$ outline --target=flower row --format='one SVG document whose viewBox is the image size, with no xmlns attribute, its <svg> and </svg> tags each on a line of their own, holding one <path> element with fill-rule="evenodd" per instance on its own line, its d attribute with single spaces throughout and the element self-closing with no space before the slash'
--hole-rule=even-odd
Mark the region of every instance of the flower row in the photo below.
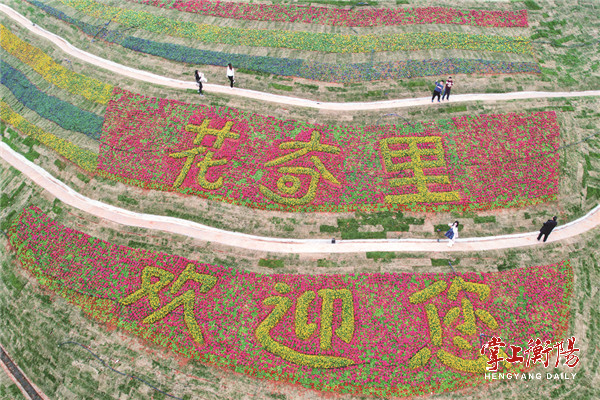
<svg viewBox="0 0 600 400">
<path fill-rule="evenodd" d="M 513 343 L 525 346 L 529 337 L 539 337 L 543 340 L 559 340 L 568 324 L 572 271 L 568 262 L 495 273 L 464 273 L 460 277 L 464 283 L 488 288 L 489 296 L 481 301 L 465 284 L 451 299 L 447 288 L 458 279 L 454 274 L 430 273 L 366 273 L 342 275 L 265 275 L 194 261 L 178 256 L 111 244 L 58 224 L 36 207 L 25 210 L 8 230 L 8 237 L 21 265 L 32 273 L 42 284 L 82 309 L 90 318 L 111 324 L 185 356 L 262 378 L 291 381 L 317 390 L 387 397 L 446 391 L 485 382 L 479 351 L 481 347 L 480 335 L 499 336 Z M 408 299 L 415 293 L 426 290 L 432 285 L 437 287 L 423 303 L 415 304 Z M 491 328 L 479 315 L 488 315 L 498 324 Z M 443 316 L 457 309 L 459 313 L 450 321 Z"/>
<path fill-rule="evenodd" d="M 39 49 L 22 40 L 11 32 L 4 26 L 0 24 L 0 46 L 10 54 L 16 57 L 21 61 L 31 67 L 46 80 L 51 83 L 74 94 L 80 95 L 91 101 L 103 104 L 107 103 L 114 88 L 110 85 L 102 83 L 94 79 L 74 72 L 53 61 L 53 59 Z"/>
<path fill-rule="evenodd" d="M 481 10 L 460 10 L 451 8 L 431 7 L 406 9 L 400 8 L 385 8 L 347 9 L 292 5 L 286 4 L 257 4 L 221 1 L 199 0 L 128 0 L 130 1 L 162 8 L 169 8 L 202 15 L 236 19 L 281 22 L 296 23 L 314 23 L 325 25 L 363 27 L 376 26 L 387 26 L 417 24 L 450 24 L 469 25 L 485 27 L 528 27 L 527 10 L 511 11 Z"/>
<path fill-rule="evenodd" d="M 442 121 L 444 129 L 437 122 L 367 127 L 319 125 L 258 115 L 227 108 L 217 108 L 143 96 L 116 88 L 113 99 L 108 104 L 101 142 L 98 171 L 103 176 L 146 188 L 175 191 L 256 208 L 306 212 L 316 211 L 337 212 L 361 209 L 435 210 L 453 208 L 485 209 L 533 204 L 554 199 L 558 192 L 558 153 L 559 132 L 554 111 L 523 114 L 486 115 Z"/>
<path fill-rule="evenodd" d="M 104 30 L 98 34 L 98 27 L 71 17 L 48 5 L 35 0 L 30 0 L 31 3 L 51 15 L 77 27 L 90 36 L 98 37 L 110 43 L 119 44 L 125 48 L 175 61 L 201 65 L 210 65 L 225 66 L 231 62 L 235 67 L 277 75 L 297 77 L 326 82 L 354 82 L 410 78 L 414 77 L 465 74 L 495 74 L 540 73 L 540 66 L 534 62 L 516 62 L 474 59 L 446 58 L 439 60 L 413 60 L 369 63 L 325 63 L 309 60 L 240 54 L 198 49 L 177 44 L 157 42 L 132 36 L 125 36 L 121 31 Z"/>
<path fill-rule="evenodd" d="M 0 72 L 1 74 L 0 83 L 9 89 L 18 101 L 26 107 L 34 111 L 44 118 L 54 122 L 65 129 L 83 133 L 95 139 L 98 139 L 102 128 L 103 118 L 95 114 L 77 107 L 54 96 L 49 95 L 42 91 L 36 86 L 20 71 L 14 68 L 3 60 L 0 60 Z"/>
<path fill-rule="evenodd" d="M 363 35 L 277 30 L 247 29 L 204 24 L 176 20 L 146 12 L 110 6 L 91 0 L 59 0 L 64 4 L 90 17 L 110 20 L 125 27 L 134 27 L 158 34 L 193 39 L 203 42 L 256 47 L 270 47 L 333 53 L 359 53 L 420 50 L 433 49 L 453 49 L 524 54 L 534 54 L 530 40 L 520 36 L 516 37 L 470 34 L 449 32 L 423 32 Z"/>
<path fill-rule="evenodd" d="M 97 167 L 97 161 L 98 155 L 86 149 L 80 147 L 64 139 L 43 130 L 28 121 L 20 115 L 12 110 L 10 106 L 3 101 L 0 101 L 0 119 L 26 135 L 30 136 L 38 141 L 74 163 L 88 172 L 94 172 Z"/>
</svg>

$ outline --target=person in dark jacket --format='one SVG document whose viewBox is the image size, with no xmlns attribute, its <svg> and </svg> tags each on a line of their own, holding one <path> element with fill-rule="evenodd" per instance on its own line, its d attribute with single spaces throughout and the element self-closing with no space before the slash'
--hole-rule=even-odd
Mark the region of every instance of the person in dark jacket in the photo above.
<svg viewBox="0 0 600 400">
<path fill-rule="evenodd" d="M 195 79 L 197 83 L 198 87 L 198 92 L 201 96 L 205 96 L 203 94 L 203 83 L 204 83 L 208 82 L 203 73 L 202 73 L 197 70 L 195 70 Z"/>
<path fill-rule="evenodd" d="M 552 231 L 557 225 L 557 218 L 555 215 L 552 219 L 545 222 L 540 230 L 540 232 L 537 239 L 539 241 L 542 236 L 544 236 L 543 242 L 547 242 L 546 241 L 549 235 Z"/>
<path fill-rule="evenodd" d="M 436 81 L 435 83 L 435 87 L 433 93 L 432 100 L 432 104 L 434 101 L 434 99 L 437 95 L 437 99 L 439 103 L 440 101 L 440 96 L 442 91 L 444 87 L 444 81 Z"/>
<path fill-rule="evenodd" d="M 449 77 L 445 84 L 445 86 L 443 94 L 441 100 L 443 101 L 446 96 L 447 101 L 448 100 L 449 100 L 450 93 L 453 85 L 453 82 L 452 77 Z"/>
</svg>

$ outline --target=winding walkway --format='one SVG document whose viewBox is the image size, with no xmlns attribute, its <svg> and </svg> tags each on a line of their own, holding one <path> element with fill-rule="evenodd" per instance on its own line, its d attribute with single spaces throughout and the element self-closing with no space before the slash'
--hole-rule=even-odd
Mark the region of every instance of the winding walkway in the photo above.
<svg viewBox="0 0 600 400">
<path fill-rule="evenodd" d="M 53 176 L 41 167 L 31 162 L 4 143 L 0 143 L 0 157 L 62 202 L 89 214 L 121 225 L 158 230 L 170 233 L 184 235 L 204 241 L 251 250 L 266 252 L 302 254 L 329 253 L 358 253 L 374 251 L 421 252 L 457 252 L 493 250 L 537 245 L 537 231 L 517 234 L 486 237 L 458 238 L 454 247 L 450 248 L 434 239 L 383 239 L 361 240 L 339 240 L 335 245 L 328 239 L 294 239 L 265 237 L 224 230 L 177 218 L 135 212 L 100 202 L 82 195 Z M 596 228 L 600 225 L 600 205 L 581 218 L 556 228 L 548 239 L 549 243 L 569 239 Z"/>
<path fill-rule="evenodd" d="M 159 230 L 234 247 L 266 252 L 306 254 L 313 253 L 355 253 L 371 251 L 449 252 L 482 251 L 537 245 L 537 232 L 532 232 L 509 235 L 472 238 L 459 238 L 454 247 L 450 248 L 434 239 L 387 239 L 365 240 L 339 240 L 333 245 L 329 239 L 292 239 L 264 237 L 223 230 L 176 218 L 134 212 L 85 197 L 11 149 L 5 143 L 0 143 L 0 157 L 22 172 L 30 179 L 66 204 L 97 217 L 128 226 Z M 76 48 L 64 39 L 38 26 L 8 6 L 0 3 L 0 10 L 33 33 L 49 40 L 65 52 L 84 61 L 124 76 L 143 81 L 179 89 L 196 88 L 195 83 L 173 79 L 121 65 Z M 281 104 L 331 110 L 352 111 L 397 108 L 430 104 L 430 98 L 403 99 L 362 103 L 329 103 L 278 95 L 243 89 L 231 90 L 228 86 L 205 85 L 209 92 L 222 93 Z M 600 90 L 573 92 L 520 92 L 496 94 L 470 94 L 453 96 L 453 102 L 510 100 L 535 98 L 600 96 Z M 597 206 L 584 217 L 556 228 L 548 242 L 562 241 L 584 233 L 600 226 L 600 206 Z"/>
<path fill-rule="evenodd" d="M 7 5 L 0 4 L 0 11 L 33 33 L 47 39 L 66 53 L 83 61 L 124 76 L 146 82 L 178 89 L 197 89 L 196 83 L 192 81 L 184 81 L 161 76 L 119 64 L 77 48 L 63 38 L 40 27 Z M 370 102 L 355 102 L 351 103 L 325 102 L 279 95 L 239 88 L 231 89 L 227 86 L 209 84 L 205 84 L 204 87 L 208 93 L 218 93 L 248 98 L 255 100 L 276 103 L 281 105 L 305 107 L 324 110 L 341 111 L 358 111 L 391 109 L 409 107 L 431 104 L 431 99 L 427 97 Z M 537 91 L 490 94 L 476 94 L 452 95 L 452 103 L 461 102 L 486 101 L 501 101 L 521 99 L 564 97 L 600 96 L 600 90 L 591 90 L 589 91 L 563 92 L 543 92 Z"/>
</svg>

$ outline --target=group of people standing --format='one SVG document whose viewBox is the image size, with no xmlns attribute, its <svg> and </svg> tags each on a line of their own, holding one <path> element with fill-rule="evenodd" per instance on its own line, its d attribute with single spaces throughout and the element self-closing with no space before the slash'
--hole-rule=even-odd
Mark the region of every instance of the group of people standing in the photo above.
<svg viewBox="0 0 600 400">
<path fill-rule="evenodd" d="M 441 100 L 443 101 L 445 97 L 448 101 L 453 84 L 452 76 L 448 78 L 445 82 L 442 80 L 435 82 L 435 86 L 431 102 L 433 103 L 436 96 L 439 103 L 441 94 Z"/>
<path fill-rule="evenodd" d="M 204 96 L 203 91 L 203 83 L 207 83 L 207 80 L 203 73 L 196 70 L 194 73 L 196 82 L 198 86 L 198 93 L 202 96 Z M 235 81 L 235 71 L 230 62 L 227 67 L 226 75 L 230 82 L 230 88 L 233 89 Z"/>
<path fill-rule="evenodd" d="M 555 216 L 551 219 L 550 219 L 544 223 L 540 230 L 537 240 L 538 242 L 543 236 L 543 242 L 546 242 L 549 235 L 557 225 L 557 217 Z M 458 221 L 453 222 L 455 223 L 448 224 L 449 228 L 447 232 L 443 235 L 449 239 L 448 247 L 452 247 L 458 237 L 459 225 L 460 225 Z"/>
<path fill-rule="evenodd" d="M 441 80 L 435 82 L 435 87 L 432 98 L 432 104 L 436 96 L 439 102 L 445 98 L 449 100 L 450 93 L 453 85 L 452 77 L 448 77 L 446 81 Z M 543 224 L 537 239 L 539 241 L 543 237 L 543 241 L 546 242 L 548 236 L 557 225 L 557 218 L 555 215 L 552 219 Z M 454 223 L 448 224 L 450 229 L 443 235 L 449 239 L 448 247 L 452 247 L 458 237 L 459 226 L 460 222 L 456 221 Z M 202 96 L 204 96 L 202 91 L 203 87 L 203 83 L 207 83 L 207 80 L 203 73 L 195 70 L 194 76 L 198 86 L 198 93 Z M 230 83 L 230 88 L 233 89 L 235 81 L 235 71 L 230 62 L 227 67 L 226 75 Z M 331 242 L 335 244 L 335 239 Z"/>
<path fill-rule="evenodd" d="M 442 100 L 446 99 L 449 100 L 450 95 L 453 84 L 453 80 L 451 76 L 445 81 L 441 80 L 435 82 L 435 86 L 432 97 L 431 102 L 433 103 L 436 96 L 439 103 L 440 101 L 440 95 Z M 207 80 L 203 73 L 202 73 L 195 69 L 195 79 L 198 86 L 198 93 L 202 96 L 204 96 L 203 91 L 203 83 L 207 83 Z M 226 75 L 230 83 L 230 88 L 233 89 L 235 81 L 235 71 L 231 63 L 228 63 Z"/>
</svg>

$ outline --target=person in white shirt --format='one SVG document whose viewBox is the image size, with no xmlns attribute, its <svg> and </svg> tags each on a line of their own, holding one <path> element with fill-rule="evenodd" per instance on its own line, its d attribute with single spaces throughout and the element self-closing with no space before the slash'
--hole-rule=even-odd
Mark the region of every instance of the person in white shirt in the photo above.
<svg viewBox="0 0 600 400">
<path fill-rule="evenodd" d="M 203 87 L 203 83 L 207 83 L 207 79 L 205 78 L 204 74 L 200 72 L 197 70 L 195 70 L 195 79 L 197 83 L 198 87 L 198 93 L 202 96 L 204 96 L 202 91 Z"/>
<path fill-rule="evenodd" d="M 231 63 L 229 63 L 227 69 L 227 76 L 230 82 L 230 86 L 233 90 L 234 83 L 235 81 L 234 76 L 235 78 L 235 73 Z"/>
<path fill-rule="evenodd" d="M 450 228 L 445 234 L 445 235 L 449 240 L 448 247 L 452 247 L 455 241 L 458 237 L 458 229 L 459 223 L 460 222 L 456 221 L 454 223 L 450 224 L 448 224 Z"/>
</svg>

